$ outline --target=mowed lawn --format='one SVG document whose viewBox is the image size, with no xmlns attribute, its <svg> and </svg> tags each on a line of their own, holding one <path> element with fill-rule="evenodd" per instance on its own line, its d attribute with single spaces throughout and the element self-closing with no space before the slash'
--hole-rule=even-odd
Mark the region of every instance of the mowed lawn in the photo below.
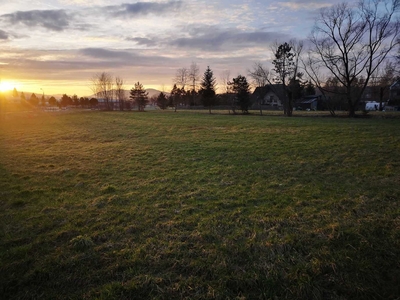
<svg viewBox="0 0 400 300">
<path fill-rule="evenodd" d="M 0 125 L 0 299 L 400 299 L 400 119 L 356 119 L 321 117 L 241 116 L 177 112 L 150 111 L 145 113 L 129 112 L 53 112 L 3 115 Z"/>
</svg>

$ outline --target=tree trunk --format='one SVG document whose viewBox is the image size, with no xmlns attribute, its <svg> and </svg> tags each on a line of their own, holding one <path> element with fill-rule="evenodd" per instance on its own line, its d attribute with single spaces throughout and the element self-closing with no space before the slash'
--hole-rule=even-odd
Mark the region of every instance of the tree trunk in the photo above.
<svg viewBox="0 0 400 300">
<path fill-rule="evenodd" d="M 293 108 L 292 101 L 289 100 L 288 106 L 287 109 L 287 116 L 290 117 L 293 115 Z"/>
<path fill-rule="evenodd" d="M 352 94 L 352 90 L 350 84 L 349 85 L 347 88 L 347 96 L 348 108 L 349 112 L 348 116 L 352 118 L 356 116 L 356 113 L 355 113 L 358 102 L 359 101 L 353 101 L 351 94 Z"/>
<path fill-rule="evenodd" d="M 333 105 L 331 105 L 331 98 L 330 96 L 328 101 L 326 101 L 326 105 L 331 115 L 332 116 L 336 116 L 335 111 Z"/>
<path fill-rule="evenodd" d="M 287 116 L 290 117 L 293 115 L 293 94 L 290 90 L 288 99 L 287 112 Z"/>
<path fill-rule="evenodd" d="M 349 103 L 349 112 L 348 116 L 352 118 L 356 116 L 355 109 L 355 107 L 356 105 L 352 103 Z"/>
</svg>

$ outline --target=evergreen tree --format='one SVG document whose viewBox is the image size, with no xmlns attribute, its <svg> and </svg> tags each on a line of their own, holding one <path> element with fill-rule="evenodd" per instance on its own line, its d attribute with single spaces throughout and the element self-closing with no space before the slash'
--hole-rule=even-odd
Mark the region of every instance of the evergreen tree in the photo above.
<svg viewBox="0 0 400 300">
<path fill-rule="evenodd" d="M 228 84 L 231 88 L 232 92 L 235 93 L 235 101 L 237 106 L 239 106 L 243 113 L 248 113 L 248 110 L 250 106 L 250 87 L 245 76 L 240 75 L 239 74 L 237 78 L 233 78 L 233 81 L 228 83 Z"/>
<path fill-rule="evenodd" d="M 193 106 L 199 105 L 200 101 L 199 93 L 196 90 L 192 90 L 188 93 L 190 93 L 190 105 Z"/>
<path fill-rule="evenodd" d="M 28 101 L 27 103 L 26 98 L 23 92 L 21 92 L 20 97 L 20 101 L 22 106 L 28 106 Z"/>
<path fill-rule="evenodd" d="M 272 63 L 274 66 L 274 72 L 276 73 L 275 82 L 282 84 L 285 91 L 285 98 L 283 102 L 284 110 L 284 114 L 288 116 L 292 116 L 293 106 L 293 94 L 290 87 L 295 82 L 296 76 L 296 68 L 294 59 L 295 55 L 292 50 L 292 46 L 287 43 L 283 43 L 276 50 L 275 54 L 275 58 Z"/>
<path fill-rule="evenodd" d="M 78 106 L 79 104 L 79 99 L 77 95 L 75 94 L 74 94 L 71 100 L 72 100 L 72 102 L 74 106 Z"/>
<path fill-rule="evenodd" d="M 316 93 L 315 87 L 311 81 L 308 81 L 306 84 L 304 93 L 305 93 L 306 96 L 311 95 L 315 95 Z"/>
<path fill-rule="evenodd" d="M 84 96 L 83 105 L 83 106 L 88 107 L 90 103 L 89 102 L 89 98 L 85 97 Z"/>
<path fill-rule="evenodd" d="M 57 102 L 57 101 L 54 96 L 51 96 L 49 99 L 49 105 L 52 106 L 56 106 Z"/>
<path fill-rule="evenodd" d="M 33 92 L 32 94 L 29 101 L 31 105 L 35 106 L 39 104 L 39 100 L 35 94 Z"/>
<path fill-rule="evenodd" d="M 95 98 L 91 98 L 89 101 L 89 103 L 91 107 L 92 108 L 98 105 L 98 100 Z"/>
<path fill-rule="evenodd" d="M 173 107 L 174 107 L 174 111 L 176 112 L 178 106 L 181 101 L 181 89 L 178 88 L 176 84 L 174 84 L 172 91 L 171 89 L 169 105 Z"/>
<path fill-rule="evenodd" d="M 72 104 L 72 101 L 71 96 L 70 98 L 67 94 L 63 94 L 62 99 L 61 97 L 60 105 L 63 107 L 65 107 Z"/>
<path fill-rule="evenodd" d="M 168 99 L 167 98 L 163 92 L 161 92 L 157 98 L 156 102 L 158 107 L 163 110 L 167 108 L 168 103 Z"/>
<path fill-rule="evenodd" d="M 145 90 L 143 86 L 143 85 L 138 82 L 136 82 L 134 88 L 133 86 L 130 92 L 130 99 L 134 101 L 138 107 L 138 111 L 144 111 L 144 109 L 146 105 L 148 102 L 148 94 Z"/>
<path fill-rule="evenodd" d="M 209 112 L 211 115 L 211 107 L 215 105 L 216 103 L 216 80 L 210 67 L 208 66 L 203 76 L 203 78 L 201 82 L 201 87 L 200 92 L 204 106 L 209 108 Z"/>
</svg>

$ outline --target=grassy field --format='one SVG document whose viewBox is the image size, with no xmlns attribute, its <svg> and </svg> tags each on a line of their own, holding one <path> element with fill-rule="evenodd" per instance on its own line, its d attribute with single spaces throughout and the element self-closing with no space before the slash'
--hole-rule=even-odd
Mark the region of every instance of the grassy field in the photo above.
<svg viewBox="0 0 400 300">
<path fill-rule="evenodd" d="M 0 298 L 5 299 L 388 299 L 400 299 L 400 119 L 349 119 L 345 118 L 211 115 L 199 113 L 150 111 L 145 113 L 119 112 L 58 112 L 9 114 L 0 121 Z"/>
</svg>

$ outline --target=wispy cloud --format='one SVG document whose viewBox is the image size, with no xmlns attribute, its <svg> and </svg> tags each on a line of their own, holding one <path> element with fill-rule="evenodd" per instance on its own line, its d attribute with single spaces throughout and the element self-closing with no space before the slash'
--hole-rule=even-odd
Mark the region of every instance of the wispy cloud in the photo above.
<svg viewBox="0 0 400 300">
<path fill-rule="evenodd" d="M 124 17 L 141 16 L 145 16 L 150 14 L 159 15 L 165 14 L 167 13 L 176 12 L 180 9 L 182 5 L 182 1 L 171 1 L 167 2 L 140 2 L 129 4 L 123 4 L 116 6 L 110 6 L 104 7 L 104 11 L 114 16 L 118 17 L 122 16 Z"/>
<path fill-rule="evenodd" d="M 280 6 L 296 11 L 303 10 L 317 10 L 326 7 L 330 6 L 340 1 L 336 0 L 332 0 L 330 1 L 324 0 L 319 1 L 313 0 L 290 0 L 288 1 L 279 3 Z"/>
<path fill-rule="evenodd" d="M 256 46 L 265 46 L 270 44 L 276 40 L 285 36 L 282 33 L 261 31 L 245 31 L 232 28 L 233 29 L 223 29 L 213 26 L 196 26 L 188 29 L 189 37 L 185 37 L 173 39 L 169 42 L 169 45 L 181 48 L 191 48 L 200 49 L 208 51 L 224 51 Z"/>
<path fill-rule="evenodd" d="M 79 53 L 85 56 L 93 58 L 112 60 L 130 60 L 134 58 L 134 56 L 130 53 L 126 51 L 110 50 L 102 48 L 87 48 L 79 50 Z"/>
<path fill-rule="evenodd" d="M 157 45 L 157 42 L 154 40 L 149 38 L 135 37 L 128 37 L 124 40 L 134 42 L 138 45 L 149 47 L 153 47 Z"/>
<path fill-rule="evenodd" d="M 117 66 L 125 67 L 130 66 L 147 66 L 154 65 L 163 64 L 171 60 L 168 58 L 158 53 L 144 53 L 140 51 L 134 50 L 112 50 L 105 48 L 86 48 L 78 50 L 78 53 L 83 56 L 90 57 L 93 62 L 103 65 L 107 65 L 114 68 Z"/>
<path fill-rule="evenodd" d="M 70 22 L 73 18 L 73 16 L 68 15 L 65 10 L 33 10 L 29 11 L 19 11 L 9 14 L 2 15 L 0 18 L 4 20 L 8 23 L 12 25 L 22 24 L 29 27 L 43 27 L 49 30 L 54 31 L 62 31 L 70 26 Z"/>
<path fill-rule="evenodd" d="M 2 30 L 0 30 L 0 40 L 8 40 L 9 38 L 9 37 L 8 33 Z"/>
</svg>

